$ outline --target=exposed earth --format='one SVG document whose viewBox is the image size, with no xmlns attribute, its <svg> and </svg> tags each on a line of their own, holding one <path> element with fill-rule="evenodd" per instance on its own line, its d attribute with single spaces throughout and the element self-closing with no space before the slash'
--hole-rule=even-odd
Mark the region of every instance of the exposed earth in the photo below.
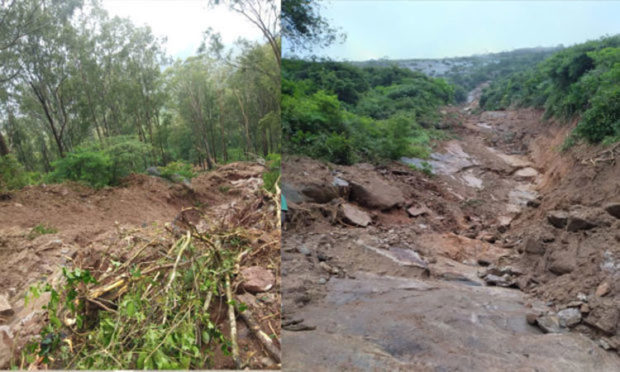
<svg viewBox="0 0 620 372">
<path fill-rule="evenodd" d="M 616 285 L 620 270 L 620 148 L 578 145 L 561 152 L 562 143 L 576 123 L 565 125 L 543 121 L 542 112 L 526 109 L 477 113 L 475 97 L 466 107 L 447 107 L 443 113 L 447 125 L 451 126 L 452 138 L 439 142 L 429 160 L 406 159 L 383 166 L 364 164 L 340 166 L 292 156 L 283 161 L 283 191 L 290 204 L 283 235 L 282 259 L 283 307 L 283 370 L 326 370 L 507 371 L 620 371 L 620 286 Z"/>
<path fill-rule="evenodd" d="M 274 342 L 279 348 L 280 320 L 280 230 L 276 215 L 277 205 L 262 189 L 262 173 L 267 170 L 262 164 L 241 162 L 226 165 L 209 172 L 201 173 L 188 184 L 171 182 L 154 176 L 132 175 L 119 187 L 96 190 L 76 184 L 29 186 L 0 200 L 0 368 L 17 367 L 44 368 L 40 365 L 20 365 L 20 350 L 26 342 L 36 338 L 46 321 L 46 312 L 40 308 L 48 301 L 44 295 L 25 306 L 24 299 L 29 287 L 38 283 L 59 282 L 61 267 L 88 266 L 96 278 L 106 275 L 104 262 L 114 258 L 122 263 L 143 246 L 145 256 L 168 251 L 189 225 L 195 227 L 218 225 L 242 229 L 251 239 L 250 253 L 243 258 L 235 284 L 237 299 L 245 303 L 264 333 L 273 335 Z M 260 344 L 240 316 L 237 320 L 240 355 L 244 364 L 252 368 L 277 368 L 279 363 Z M 224 334 L 229 332 L 226 310 L 226 298 L 213 298 L 209 311 Z M 235 368 L 235 364 L 219 351 L 219 346 L 211 345 L 215 351 L 212 368 Z"/>
</svg>

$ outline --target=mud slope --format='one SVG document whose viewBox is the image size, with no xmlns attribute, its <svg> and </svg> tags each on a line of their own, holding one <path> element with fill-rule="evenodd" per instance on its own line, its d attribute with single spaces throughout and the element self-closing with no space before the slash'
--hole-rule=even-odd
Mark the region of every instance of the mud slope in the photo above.
<svg viewBox="0 0 620 372">
<path fill-rule="evenodd" d="M 277 245 L 279 237 L 274 208 L 261 194 L 263 166 L 255 163 L 232 163 L 207 173 L 200 173 L 189 185 L 173 183 L 160 178 L 143 175 L 132 175 L 119 187 L 95 190 L 76 184 L 45 185 L 28 187 L 12 194 L 10 199 L 0 201 L 0 293 L 11 309 L 0 316 L 0 367 L 8 367 L 10 358 L 30 339 L 37 336 L 45 321 L 45 312 L 41 310 L 46 300 L 44 296 L 25 307 L 24 297 L 30 285 L 42 282 L 57 282 L 62 266 L 86 265 L 96 277 L 106 270 L 102 262 L 112 257 L 120 262 L 128 258 L 134 248 L 149 244 L 154 251 L 163 247 L 168 250 L 188 224 L 227 224 L 241 227 L 257 238 L 251 245 L 258 250 L 245 260 L 243 266 L 262 266 L 278 275 L 279 268 L 279 251 Z M 238 289 L 248 306 L 260 320 L 261 329 L 279 334 L 279 323 L 273 315 L 280 313 L 279 282 L 269 291 L 255 296 Z M 243 322 L 239 322 L 239 344 L 249 365 L 255 368 L 275 367 L 276 363 L 269 359 Z M 223 324 L 222 330 L 227 333 L 225 313 L 218 298 L 218 307 L 212 309 L 216 324 Z M 235 368 L 229 358 L 215 352 L 215 368 Z M 53 229 L 51 234 L 33 234 L 33 228 L 38 225 Z M 262 221 L 256 217 L 273 215 L 272 221 Z"/>
<path fill-rule="evenodd" d="M 288 221 L 283 238 L 283 340 L 286 370 L 295 370 L 311 365 L 318 370 L 348 369 L 357 370 L 485 370 L 614 371 L 620 369 L 617 290 L 613 285 L 620 266 L 620 222 L 607 211 L 620 192 L 620 170 L 615 160 L 619 151 L 583 146 L 564 152 L 558 151 L 572 126 L 542 122 L 542 113 L 531 109 L 473 114 L 474 99 L 469 107 L 447 108 L 463 124 L 453 127 L 454 138 L 439 144 L 428 161 L 435 175 L 429 177 L 407 165 L 421 165 L 421 159 L 404 159 L 384 167 L 361 164 L 349 167 L 323 164 L 306 158 L 289 157 L 283 164 L 283 191 L 290 200 Z M 563 229 L 549 224 L 549 212 L 558 210 L 567 216 Z"/>
</svg>

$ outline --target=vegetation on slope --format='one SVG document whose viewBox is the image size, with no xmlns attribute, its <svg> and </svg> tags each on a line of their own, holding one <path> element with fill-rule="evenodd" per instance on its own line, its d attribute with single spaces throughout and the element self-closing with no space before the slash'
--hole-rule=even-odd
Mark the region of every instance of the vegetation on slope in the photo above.
<svg viewBox="0 0 620 372">
<path fill-rule="evenodd" d="M 558 52 L 539 64 L 494 81 L 483 93 L 480 102 L 481 107 L 488 110 L 504 109 L 513 106 L 544 108 L 546 118 L 554 117 L 563 120 L 568 120 L 576 116 L 581 118 L 573 135 L 577 138 L 583 138 L 593 143 L 604 141 L 609 143 L 620 141 L 620 34 L 576 45 Z"/>
<path fill-rule="evenodd" d="M 453 88 L 442 79 L 435 79 L 406 69 L 395 67 L 377 67 L 361 68 L 345 63 L 327 61 L 323 62 L 296 60 L 283 60 L 282 101 L 283 139 L 286 153 L 301 154 L 341 164 L 350 164 L 362 161 L 378 162 L 388 159 L 397 159 L 403 156 L 428 156 L 430 139 L 439 135 L 435 128 L 440 119 L 437 108 L 453 101 Z"/>
</svg>

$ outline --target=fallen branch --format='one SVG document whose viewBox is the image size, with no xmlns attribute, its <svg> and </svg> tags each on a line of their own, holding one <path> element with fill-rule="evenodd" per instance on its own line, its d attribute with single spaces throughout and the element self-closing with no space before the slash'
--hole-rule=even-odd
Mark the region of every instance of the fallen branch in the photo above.
<svg viewBox="0 0 620 372">
<path fill-rule="evenodd" d="M 191 240 L 190 232 L 188 231 L 183 244 L 182 244 L 178 254 L 171 273 L 170 278 L 165 288 L 165 292 L 167 293 L 168 292 L 173 281 L 176 276 L 177 268 L 179 262 L 182 255 L 189 244 Z"/>
<path fill-rule="evenodd" d="M 249 310 L 239 311 L 240 315 L 254 335 L 268 352 L 270 356 L 272 356 L 277 363 L 281 363 L 281 353 L 280 351 L 267 334 L 260 329 L 260 325 L 258 323 L 253 317 Z M 237 303 L 241 303 L 238 300 Z"/>
<path fill-rule="evenodd" d="M 240 369 L 242 365 L 241 360 L 239 354 L 239 350 L 237 340 L 237 328 L 235 316 L 235 312 L 233 304 L 233 299 L 232 295 L 231 286 L 230 275 L 226 272 L 225 279 L 226 294 L 228 305 L 228 314 L 230 326 L 230 334 L 232 349 L 232 357 L 235 364 L 238 369 Z"/>
</svg>

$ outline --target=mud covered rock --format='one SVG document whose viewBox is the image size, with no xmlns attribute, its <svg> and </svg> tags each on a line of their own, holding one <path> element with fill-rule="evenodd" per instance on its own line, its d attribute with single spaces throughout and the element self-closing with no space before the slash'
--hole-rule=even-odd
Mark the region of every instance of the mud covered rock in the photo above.
<svg viewBox="0 0 620 372">
<path fill-rule="evenodd" d="M 241 269 L 241 274 L 243 277 L 243 281 L 242 288 L 247 291 L 251 293 L 265 292 L 272 288 L 274 284 L 275 280 L 275 276 L 270 271 L 259 266 L 252 266 Z"/>
<path fill-rule="evenodd" d="M 533 237 L 528 237 L 525 241 L 523 251 L 530 254 L 534 254 L 541 255 L 545 252 L 545 248 L 541 242 L 537 239 Z"/>
<path fill-rule="evenodd" d="M 590 311 L 588 315 L 584 320 L 585 323 L 600 330 L 609 335 L 615 335 L 618 329 L 617 325 L 620 320 L 620 303 L 611 299 L 599 298 L 592 298 L 589 303 Z"/>
<path fill-rule="evenodd" d="M 367 213 L 353 205 L 348 203 L 345 203 L 340 206 L 340 212 L 345 222 L 358 226 L 365 227 L 369 225 L 372 221 L 371 217 Z"/>
<path fill-rule="evenodd" d="M 597 288 L 595 292 L 595 295 L 598 297 L 602 297 L 606 295 L 610 292 L 610 287 L 608 283 L 606 282 L 602 282 Z"/>
<path fill-rule="evenodd" d="M 405 199 L 401 191 L 397 188 L 380 179 L 378 176 L 369 176 L 362 180 L 350 180 L 351 190 L 350 198 L 359 204 L 367 207 L 382 210 L 388 210 L 401 205 L 405 203 Z"/>
<path fill-rule="evenodd" d="M 575 257 L 571 252 L 562 250 L 563 251 L 553 251 L 548 259 L 548 270 L 553 273 L 557 275 L 561 275 L 566 274 L 571 272 L 575 269 L 576 263 Z"/>
<path fill-rule="evenodd" d="M 553 226 L 557 228 L 562 228 L 566 227 L 568 219 L 568 213 L 563 211 L 549 211 L 547 215 L 547 221 Z"/>
</svg>

